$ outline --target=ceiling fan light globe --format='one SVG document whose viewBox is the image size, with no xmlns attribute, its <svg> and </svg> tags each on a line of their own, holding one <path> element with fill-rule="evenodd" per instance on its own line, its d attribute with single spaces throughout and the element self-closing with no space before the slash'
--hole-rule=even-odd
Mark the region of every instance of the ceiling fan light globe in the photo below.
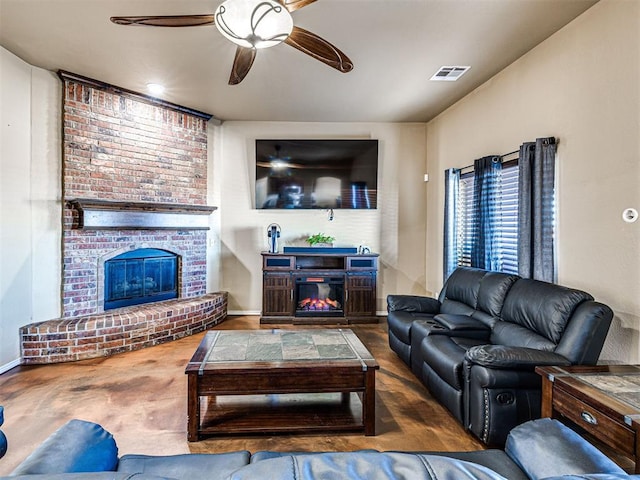
<svg viewBox="0 0 640 480">
<path fill-rule="evenodd" d="M 214 15 L 216 27 L 225 38 L 238 45 L 247 48 L 267 48 L 279 44 L 288 37 L 293 29 L 293 21 L 289 12 L 278 2 L 271 0 L 226 0 L 216 10 Z"/>
</svg>

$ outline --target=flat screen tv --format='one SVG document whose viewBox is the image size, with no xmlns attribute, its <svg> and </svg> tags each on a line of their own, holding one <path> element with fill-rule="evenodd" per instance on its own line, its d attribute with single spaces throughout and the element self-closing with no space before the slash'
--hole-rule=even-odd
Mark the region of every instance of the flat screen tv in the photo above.
<svg viewBox="0 0 640 480">
<path fill-rule="evenodd" d="M 257 139 L 256 144 L 256 179 L 255 192 L 257 209 L 377 209 L 378 140 L 373 139 L 329 140 L 275 140 Z"/>
</svg>

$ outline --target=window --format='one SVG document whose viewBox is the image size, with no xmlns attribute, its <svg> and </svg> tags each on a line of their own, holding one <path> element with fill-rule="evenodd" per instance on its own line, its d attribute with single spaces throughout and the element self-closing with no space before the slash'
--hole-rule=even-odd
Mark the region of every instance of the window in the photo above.
<svg viewBox="0 0 640 480">
<path fill-rule="evenodd" d="M 457 266 L 468 266 L 516 274 L 522 277 L 551 282 L 555 282 L 555 170 L 556 138 L 546 137 L 523 143 L 519 150 L 503 155 L 491 155 L 474 160 L 472 172 L 463 174 L 460 169 L 450 168 L 445 171 L 445 179 L 443 254 L 443 272 L 445 282 Z M 516 154 L 515 160 L 505 161 L 505 157 L 511 157 Z"/>
<path fill-rule="evenodd" d="M 506 273 L 518 274 L 518 234 L 518 160 L 503 163 L 499 185 L 499 207 L 496 213 L 498 221 L 498 258 L 499 270 Z M 475 219 L 474 198 L 474 171 L 460 175 L 458 196 L 456 208 L 457 262 L 457 266 L 471 266 L 471 251 L 473 243 L 473 227 Z"/>
</svg>

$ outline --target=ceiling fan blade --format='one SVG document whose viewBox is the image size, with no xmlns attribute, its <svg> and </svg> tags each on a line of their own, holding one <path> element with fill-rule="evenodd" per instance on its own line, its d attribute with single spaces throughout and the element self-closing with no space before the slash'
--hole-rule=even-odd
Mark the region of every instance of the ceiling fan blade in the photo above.
<svg viewBox="0 0 640 480">
<path fill-rule="evenodd" d="M 214 24 L 214 15 L 206 15 L 188 15 L 166 16 L 115 16 L 110 18 L 111 22 L 121 25 L 138 25 L 151 26 L 174 27 L 184 27 Z"/>
<path fill-rule="evenodd" d="M 315 2 L 317 0 L 276 0 L 280 3 L 290 12 L 292 12 L 305 6 Z"/>
<path fill-rule="evenodd" d="M 292 33 L 284 42 L 289 45 L 338 70 L 344 73 L 351 71 L 354 67 L 353 63 L 344 53 L 327 41 L 313 33 L 299 27 L 294 26 Z"/>
<path fill-rule="evenodd" d="M 236 50 L 236 52 L 229 80 L 229 85 L 237 85 L 246 77 L 255 59 L 257 52 L 255 48 L 247 48 L 239 46 Z"/>
</svg>

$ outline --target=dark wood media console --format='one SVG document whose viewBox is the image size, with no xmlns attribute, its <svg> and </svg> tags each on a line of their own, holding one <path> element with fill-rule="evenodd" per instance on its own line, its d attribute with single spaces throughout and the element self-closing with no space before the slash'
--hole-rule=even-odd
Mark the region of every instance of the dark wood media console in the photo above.
<svg viewBox="0 0 640 480">
<path fill-rule="evenodd" d="M 377 323 L 376 310 L 376 282 L 378 262 L 378 254 L 333 253 L 328 249 L 318 249 L 319 253 L 310 252 L 290 253 L 271 253 L 263 252 L 263 295 L 261 323 L 266 324 L 288 323 L 295 324 L 342 324 Z"/>
</svg>

